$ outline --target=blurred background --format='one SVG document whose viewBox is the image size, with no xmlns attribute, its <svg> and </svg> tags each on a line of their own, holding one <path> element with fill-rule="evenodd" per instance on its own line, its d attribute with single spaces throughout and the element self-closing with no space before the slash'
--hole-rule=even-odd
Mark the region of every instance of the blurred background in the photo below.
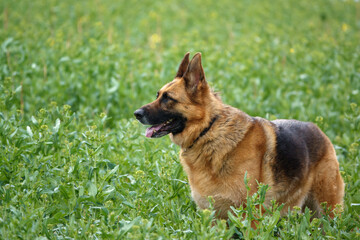
<svg viewBox="0 0 360 240">
<path fill-rule="evenodd" d="M 67 1 L 11 1 L 1 1 L 0 35 L 1 43 L 0 73 L 1 81 L 6 82 L 2 91 L 19 91 L 13 98 L 15 105 L 6 104 L 7 108 L 16 107 L 28 115 L 53 101 L 60 105 L 67 104 L 74 110 L 88 115 L 105 111 L 111 118 L 110 123 L 119 119 L 132 117 L 133 110 L 155 98 L 157 89 L 165 83 L 172 80 L 185 52 L 202 52 L 206 77 L 215 90 L 221 92 L 224 101 L 254 115 L 277 118 L 295 118 L 312 121 L 318 116 L 339 120 L 351 102 L 360 102 L 359 24 L 360 8 L 357 1 L 322 0 L 316 1 L 246 1 L 186 1 Z M 341 121 L 334 120 L 334 125 L 341 125 Z"/>
</svg>

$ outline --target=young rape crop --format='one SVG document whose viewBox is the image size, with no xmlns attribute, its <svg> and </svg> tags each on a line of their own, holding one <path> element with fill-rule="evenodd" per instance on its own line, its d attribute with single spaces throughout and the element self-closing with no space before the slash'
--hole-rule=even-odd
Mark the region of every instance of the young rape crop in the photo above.
<svg viewBox="0 0 360 240">
<path fill-rule="evenodd" d="M 0 239 L 228 239 L 232 237 L 243 239 L 360 239 L 360 187 L 360 2 L 352 0 L 284 1 L 236 0 L 133 1 L 119 0 L 88 1 L 50 0 L 17 1 L 3 0 L 0 6 Z M 261 116 L 269 119 L 290 118 L 315 122 L 331 139 L 336 149 L 341 171 L 346 184 L 344 207 L 336 209 L 335 217 L 331 219 L 326 216 L 311 221 L 311 212 L 290 211 L 284 218 L 279 215 L 281 207 L 275 203 L 264 213 L 257 212 L 267 188 L 261 185 L 257 194 L 248 197 L 246 207 L 236 209 L 228 221 L 215 221 L 212 209 L 200 211 L 191 199 L 189 185 L 178 159 L 178 148 L 166 137 L 155 140 L 144 138 L 145 127 L 135 121 L 132 115 L 136 109 L 155 98 L 157 89 L 174 78 L 179 60 L 188 52 L 202 52 L 207 81 L 220 93 L 224 102 L 241 109 L 253 116 Z M 251 222 L 255 218 L 259 224 L 256 229 L 251 228 Z"/>
</svg>

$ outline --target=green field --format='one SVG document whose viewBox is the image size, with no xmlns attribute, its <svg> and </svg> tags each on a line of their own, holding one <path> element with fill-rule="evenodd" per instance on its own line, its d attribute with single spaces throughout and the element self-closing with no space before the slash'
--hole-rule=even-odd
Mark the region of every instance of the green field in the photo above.
<svg viewBox="0 0 360 240">
<path fill-rule="evenodd" d="M 198 0 L 170 1 L 99 0 L 95 1 L 16 0 L 1 0 L 0 8 L 0 239 L 227 239 L 233 236 L 248 239 L 360 239 L 360 37 L 360 2 L 351 0 L 255 1 L 246 0 L 202 1 Z M 201 52 L 207 80 L 215 90 L 220 92 L 224 102 L 239 108 L 251 115 L 270 119 L 289 118 L 315 122 L 331 139 L 336 149 L 346 187 L 344 211 L 338 211 L 334 219 L 322 218 L 309 221 L 311 213 L 289 212 L 287 217 L 279 218 L 279 209 L 275 206 L 264 215 L 259 216 L 259 227 L 254 231 L 249 225 L 264 194 L 264 186 L 256 196 L 248 196 L 248 208 L 236 210 L 238 216 L 247 213 L 247 218 L 232 217 L 227 224 L 223 221 L 212 225 L 213 211 L 200 211 L 191 199 L 189 185 L 178 159 L 178 148 L 166 137 L 159 139 L 147 139 L 144 135 L 145 127 L 134 120 L 132 113 L 142 105 L 155 99 L 157 89 L 172 79 L 183 56 L 188 51 L 192 53 Z"/>
</svg>

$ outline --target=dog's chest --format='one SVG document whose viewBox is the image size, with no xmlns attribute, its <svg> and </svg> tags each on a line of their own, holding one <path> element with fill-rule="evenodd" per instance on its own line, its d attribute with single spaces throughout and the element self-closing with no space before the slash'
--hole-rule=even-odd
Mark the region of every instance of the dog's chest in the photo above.
<svg viewBox="0 0 360 240">
<path fill-rule="evenodd" d="M 192 189 L 192 192 L 191 190 L 192 197 L 196 204 L 202 209 L 210 208 L 209 207 L 209 199 L 208 199 L 200 194 L 196 189 Z"/>
<path fill-rule="evenodd" d="M 226 181 L 230 178 L 222 179 L 211 171 L 211 168 L 206 167 L 204 163 L 202 167 L 196 166 L 186 161 L 186 158 L 181 157 L 181 163 L 184 170 L 187 174 L 191 190 L 192 198 L 200 208 L 204 209 L 209 207 L 209 199 L 210 195 L 215 202 L 214 208 L 228 209 L 230 206 L 234 206 L 238 205 L 241 201 L 243 197 L 241 189 L 242 183 L 238 183 L 234 181 Z"/>
<path fill-rule="evenodd" d="M 201 208 L 205 208 L 209 201 L 203 196 L 207 196 L 213 192 L 214 188 L 217 183 L 216 179 L 206 167 L 202 167 L 196 166 L 190 162 L 186 157 L 181 157 L 181 163 L 185 172 L 186 172 L 192 192 L 192 196 L 194 200 Z"/>
</svg>

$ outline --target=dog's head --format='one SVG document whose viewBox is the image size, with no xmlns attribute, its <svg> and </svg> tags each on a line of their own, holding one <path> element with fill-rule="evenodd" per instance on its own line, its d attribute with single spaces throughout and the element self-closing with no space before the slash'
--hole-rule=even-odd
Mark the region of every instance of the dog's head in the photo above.
<svg viewBox="0 0 360 240">
<path fill-rule="evenodd" d="M 156 100 L 138 109 L 134 113 L 135 117 L 143 124 L 147 125 L 151 125 L 146 131 L 146 137 L 156 138 L 164 136 L 170 133 L 174 135 L 181 133 L 195 122 L 204 118 L 205 112 L 204 104 L 206 104 L 206 97 L 210 92 L 201 63 L 201 54 L 197 53 L 189 63 L 189 52 L 184 57 L 180 65 L 174 80 L 162 87 L 157 93 Z"/>
</svg>

